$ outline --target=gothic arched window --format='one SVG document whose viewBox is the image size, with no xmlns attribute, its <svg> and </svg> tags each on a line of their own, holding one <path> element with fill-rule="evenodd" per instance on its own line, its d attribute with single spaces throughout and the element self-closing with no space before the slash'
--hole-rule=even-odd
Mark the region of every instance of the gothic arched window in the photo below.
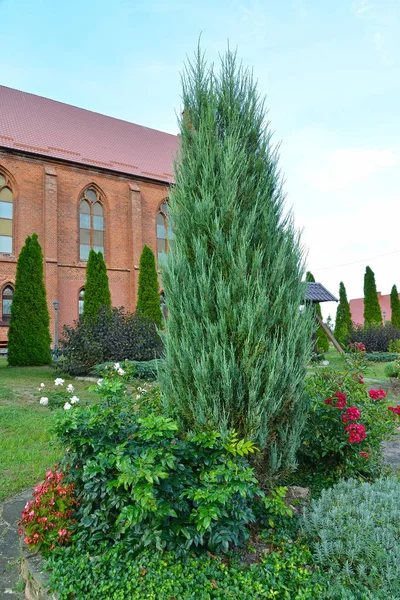
<svg viewBox="0 0 400 600">
<path fill-rule="evenodd" d="M 79 212 L 80 242 L 80 253 L 79 251 L 80 260 L 86 261 L 89 256 L 90 249 L 93 248 L 96 252 L 101 251 L 104 257 L 104 217 L 102 204 L 100 203 L 99 196 L 96 190 L 92 188 L 88 188 L 84 193 L 80 203 Z"/>
<path fill-rule="evenodd" d="M 10 285 L 6 285 L 3 289 L 2 294 L 2 321 L 9 321 L 11 317 L 11 308 L 14 290 Z"/>
<path fill-rule="evenodd" d="M 157 216 L 156 225 L 157 223 L 157 253 L 158 265 L 162 264 L 165 260 L 170 247 L 173 242 L 174 236 L 170 218 L 168 221 L 168 216 L 169 208 L 168 204 L 165 200 L 160 206 Z"/>
<path fill-rule="evenodd" d="M 79 318 L 81 318 L 83 314 L 84 310 L 84 288 L 79 291 L 78 302 L 78 312 Z"/>
<path fill-rule="evenodd" d="M 0 171 L 0 253 L 12 254 L 13 216 L 13 194 L 11 189 L 11 185 L 6 175 Z"/>
</svg>

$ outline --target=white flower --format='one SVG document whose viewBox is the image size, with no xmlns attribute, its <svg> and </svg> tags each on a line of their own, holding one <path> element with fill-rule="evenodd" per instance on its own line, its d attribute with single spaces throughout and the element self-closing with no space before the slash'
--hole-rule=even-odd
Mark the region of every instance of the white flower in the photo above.
<svg viewBox="0 0 400 600">
<path fill-rule="evenodd" d="M 45 386 L 44 382 L 43 384 L 42 382 L 40 385 L 40 388 L 44 388 Z"/>
<path fill-rule="evenodd" d="M 41 397 L 39 403 L 40 401 L 40 404 L 44 406 L 48 405 L 48 398 L 46 397 Z"/>
<path fill-rule="evenodd" d="M 101 386 L 102 384 L 103 379 L 100 379 L 97 381 L 97 385 Z"/>
<path fill-rule="evenodd" d="M 136 399 L 140 399 L 141 397 L 139 393 L 136 397 Z"/>
<path fill-rule="evenodd" d="M 118 363 L 114 363 L 114 369 L 118 371 L 120 368 L 120 363 L 116 362 Z"/>
<path fill-rule="evenodd" d="M 327 366 L 329 365 L 329 361 L 328 360 L 324 360 L 323 362 L 322 360 L 322 364 L 323 366 Z"/>
<path fill-rule="evenodd" d="M 64 410 L 69 410 L 71 408 L 71 404 L 68 402 L 67 401 L 64 405 Z"/>
<path fill-rule="evenodd" d="M 125 371 L 121 368 L 119 368 L 118 371 L 117 371 L 119 375 L 124 375 L 125 373 Z"/>
<path fill-rule="evenodd" d="M 62 385 L 64 384 L 64 380 L 61 378 L 56 378 L 54 382 L 55 385 L 57 386 Z"/>
<path fill-rule="evenodd" d="M 73 396 L 70 400 L 71 405 L 72 404 L 76 404 L 75 403 L 79 402 L 79 398 L 77 396 Z"/>
<path fill-rule="evenodd" d="M 74 392 L 74 386 L 71 384 L 69 384 L 66 389 L 67 389 L 68 392 Z"/>
</svg>

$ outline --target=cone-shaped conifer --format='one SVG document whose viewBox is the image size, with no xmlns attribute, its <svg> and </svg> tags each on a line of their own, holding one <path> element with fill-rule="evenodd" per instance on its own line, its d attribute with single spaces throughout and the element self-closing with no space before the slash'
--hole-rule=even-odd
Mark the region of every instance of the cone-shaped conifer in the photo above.
<svg viewBox="0 0 400 600">
<path fill-rule="evenodd" d="M 140 259 L 138 294 L 137 310 L 143 315 L 154 321 L 159 328 L 162 324 L 162 316 L 159 291 L 159 286 L 154 254 L 152 250 L 145 244 Z"/>
<path fill-rule="evenodd" d="M 342 281 L 340 282 L 339 293 L 339 303 L 337 308 L 334 335 L 337 341 L 344 347 L 350 342 L 350 335 L 352 327 L 352 321 L 350 308 L 345 287 Z"/>
<path fill-rule="evenodd" d="M 102 253 L 100 251 L 96 253 L 92 248 L 89 254 L 86 270 L 86 278 L 84 298 L 84 304 L 83 319 L 97 319 L 100 311 L 102 307 L 111 308 L 111 298 L 106 267 Z"/>
<path fill-rule="evenodd" d="M 166 406 L 187 428 L 199 431 L 215 428 L 223 434 L 233 427 L 239 436 L 255 440 L 262 452 L 261 456 L 265 476 L 271 478 L 293 467 L 305 420 L 304 379 L 312 349 L 313 313 L 306 308 L 301 309 L 305 296 L 303 251 L 290 214 L 284 214 L 284 198 L 276 148 L 272 147 L 270 130 L 265 121 L 266 111 L 250 72 L 238 65 L 235 54 L 228 52 L 223 59 L 219 73 L 208 67 L 199 51 L 194 64 L 188 66 L 183 77 L 183 104 L 185 108 L 180 122 L 181 146 L 175 169 L 175 184 L 170 193 L 170 211 L 174 226 L 175 240 L 161 273 L 168 310 L 165 339 L 165 368 L 160 376 Z"/>
<path fill-rule="evenodd" d="M 329 340 L 325 332 L 322 327 L 318 325 L 315 335 L 317 353 L 326 353 L 329 349 Z M 314 306 L 315 311 L 322 321 L 322 313 L 320 303 L 316 303 Z M 306 282 L 315 282 L 315 278 L 311 272 L 307 271 L 306 276 Z"/>
<path fill-rule="evenodd" d="M 397 328 L 400 328 L 400 301 L 399 296 L 396 285 L 393 285 L 390 296 L 391 314 L 391 325 Z"/>
<path fill-rule="evenodd" d="M 374 273 L 369 266 L 367 266 L 364 278 L 364 326 L 367 327 L 373 325 L 383 325 L 382 315 L 377 292 Z"/>
<path fill-rule="evenodd" d="M 8 363 L 12 366 L 37 366 L 51 363 L 51 354 L 50 350 L 51 338 L 49 328 L 49 313 L 47 305 L 44 278 L 43 256 L 37 235 L 33 233 L 32 237 L 28 236 L 18 258 L 16 275 L 15 288 L 11 309 L 11 317 L 8 335 Z"/>
</svg>

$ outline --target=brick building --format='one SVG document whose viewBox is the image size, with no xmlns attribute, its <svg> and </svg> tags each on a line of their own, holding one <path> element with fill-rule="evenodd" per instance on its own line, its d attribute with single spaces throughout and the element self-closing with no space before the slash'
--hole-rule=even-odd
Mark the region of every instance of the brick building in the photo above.
<svg viewBox="0 0 400 600">
<path fill-rule="evenodd" d="M 350 310 L 353 324 L 354 323 L 357 325 L 364 325 L 364 298 L 357 298 L 349 301 Z M 382 295 L 381 292 L 377 292 L 379 302 L 382 314 L 383 323 L 385 324 L 386 322 L 391 320 L 391 315 L 390 294 Z M 400 293 L 399 296 L 400 299 Z"/>
<path fill-rule="evenodd" d="M 42 247 L 45 263 L 45 280 L 52 331 L 54 335 L 53 300 L 59 300 L 59 328 L 76 320 L 83 306 L 86 261 L 91 247 L 103 251 L 107 268 L 113 305 L 134 311 L 137 294 L 139 259 L 144 243 L 151 247 L 160 261 L 168 247 L 168 206 L 166 202 L 169 186 L 173 181 L 173 159 L 178 147 L 178 137 L 37 96 L 0 86 L 0 342 L 6 340 L 15 279 L 17 258 L 27 236 L 37 232 Z"/>
</svg>

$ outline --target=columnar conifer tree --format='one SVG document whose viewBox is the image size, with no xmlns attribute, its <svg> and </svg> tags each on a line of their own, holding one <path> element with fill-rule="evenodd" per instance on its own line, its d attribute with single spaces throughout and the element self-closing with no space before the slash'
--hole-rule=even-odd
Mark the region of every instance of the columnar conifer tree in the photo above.
<svg viewBox="0 0 400 600">
<path fill-rule="evenodd" d="M 339 303 L 337 308 L 334 333 L 334 336 L 339 343 L 343 346 L 349 343 L 352 326 L 352 321 L 350 308 L 345 287 L 342 281 L 340 282 L 339 291 Z"/>
<path fill-rule="evenodd" d="M 329 340 L 325 332 L 322 327 L 318 325 L 315 336 L 316 336 L 316 348 L 318 353 L 323 353 L 329 351 Z M 314 306 L 315 311 L 322 321 L 322 313 L 320 303 L 316 303 Z M 315 278 L 311 272 L 307 271 L 306 276 L 306 282 L 315 282 Z"/>
<path fill-rule="evenodd" d="M 175 186 L 171 189 L 170 210 L 174 225 L 175 240 L 161 273 L 168 309 L 165 337 L 165 368 L 160 375 L 166 407 L 177 416 L 183 426 L 199 431 L 212 427 L 224 434 L 233 427 L 241 436 L 255 440 L 262 451 L 262 467 L 264 476 L 271 478 L 293 467 L 305 420 L 303 385 L 307 366 L 312 352 L 312 335 L 315 321 L 311 310 L 301 309 L 305 296 L 303 251 L 290 214 L 284 214 L 284 198 L 276 148 L 271 144 L 271 132 L 265 122 L 265 109 L 250 72 L 237 64 L 236 55 L 228 51 L 222 60 L 220 74 L 207 66 L 199 50 L 194 64 L 188 66 L 183 77 L 183 104 L 185 108 L 180 122 L 181 144 L 179 156 L 175 166 Z"/>
<path fill-rule="evenodd" d="M 391 322 L 394 327 L 400 328 L 400 301 L 396 285 L 393 285 L 390 296 L 391 314 Z"/>
<path fill-rule="evenodd" d="M 159 291 L 159 286 L 154 254 L 152 250 L 145 244 L 140 259 L 138 294 L 137 310 L 143 315 L 149 318 L 155 322 L 157 326 L 161 327 L 162 323 L 162 316 Z"/>
<path fill-rule="evenodd" d="M 51 360 L 51 354 L 50 350 L 51 338 L 49 328 L 49 314 L 47 305 L 44 278 L 43 256 L 37 235 L 33 233 L 32 237 L 28 236 L 18 258 L 15 287 L 11 309 L 11 319 L 8 334 L 8 363 L 12 366 L 33 366 L 49 364 Z"/>
<path fill-rule="evenodd" d="M 367 327 L 373 325 L 383 325 L 382 315 L 377 292 L 374 273 L 369 266 L 367 266 L 364 278 L 364 326 Z"/>
<path fill-rule="evenodd" d="M 96 319 L 102 307 L 111 308 L 111 297 L 109 288 L 109 284 L 106 267 L 102 253 L 100 251 L 96 253 L 92 248 L 89 254 L 86 270 L 86 278 L 84 298 L 84 306 L 83 319 Z"/>
</svg>

